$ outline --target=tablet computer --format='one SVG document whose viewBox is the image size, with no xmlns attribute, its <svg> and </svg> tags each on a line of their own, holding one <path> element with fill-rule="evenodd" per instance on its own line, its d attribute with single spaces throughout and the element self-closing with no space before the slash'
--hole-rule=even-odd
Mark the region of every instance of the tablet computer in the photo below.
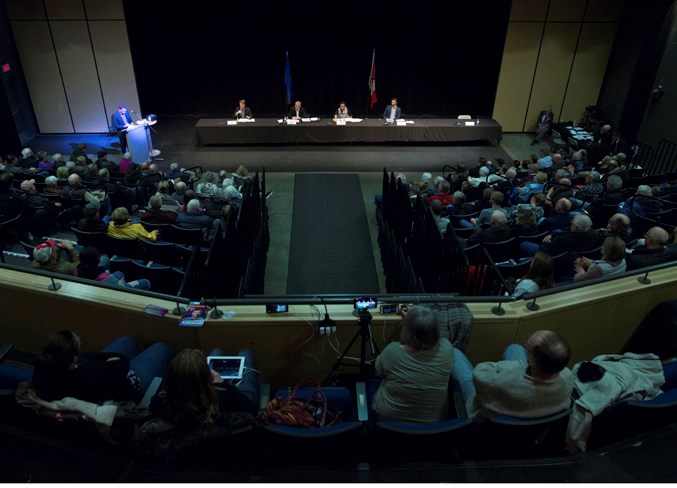
<svg viewBox="0 0 677 488">
<path fill-rule="evenodd" d="M 240 356 L 207 356 L 207 363 L 210 368 L 218 373 L 223 380 L 233 380 L 242 379 L 244 371 L 244 357 Z"/>
</svg>

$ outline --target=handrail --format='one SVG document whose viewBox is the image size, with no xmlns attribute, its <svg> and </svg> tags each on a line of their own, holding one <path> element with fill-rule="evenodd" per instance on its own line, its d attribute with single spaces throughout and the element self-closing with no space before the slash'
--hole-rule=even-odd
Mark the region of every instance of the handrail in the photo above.
<svg viewBox="0 0 677 488">
<path fill-rule="evenodd" d="M 669 268 L 677 266 L 677 260 L 665 263 L 657 264 L 611 276 L 604 276 L 582 282 L 567 284 L 544 290 L 540 290 L 537 292 L 526 294 L 522 296 L 522 300 L 531 300 L 531 303 L 527 305 L 528 310 L 536 311 L 540 308 L 536 303 L 536 299 L 572 290 L 603 283 L 614 281 L 618 279 L 642 275 L 636 280 L 642 284 L 649 284 L 652 282 L 647 278 L 650 272 Z"/>
</svg>

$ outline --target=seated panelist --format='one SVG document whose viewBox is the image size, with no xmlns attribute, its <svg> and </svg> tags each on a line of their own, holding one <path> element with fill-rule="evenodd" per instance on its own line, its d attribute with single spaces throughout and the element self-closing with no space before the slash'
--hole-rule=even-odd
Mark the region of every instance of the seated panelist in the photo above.
<svg viewBox="0 0 677 488">
<path fill-rule="evenodd" d="M 236 109 L 234 116 L 237 119 L 243 118 L 250 119 L 253 117 L 252 112 L 250 108 L 246 106 L 246 103 L 244 99 L 239 101 L 239 105 Z"/>
<path fill-rule="evenodd" d="M 339 106 L 336 110 L 334 115 L 333 118 L 335 120 L 339 118 L 351 118 L 352 114 L 349 108 L 347 107 L 345 101 L 340 101 Z"/>
<path fill-rule="evenodd" d="M 299 120 L 304 117 L 306 117 L 306 112 L 304 108 L 302 106 L 300 101 L 296 101 L 294 105 L 290 110 L 287 116 L 293 120 Z"/>
</svg>

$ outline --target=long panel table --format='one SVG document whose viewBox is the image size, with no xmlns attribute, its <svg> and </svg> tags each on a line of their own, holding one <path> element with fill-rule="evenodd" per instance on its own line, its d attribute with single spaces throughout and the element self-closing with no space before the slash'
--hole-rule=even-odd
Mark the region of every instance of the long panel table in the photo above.
<svg viewBox="0 0 677 488">
<path fill-rule="evenodd" d="M 502 137 L 502 128 L 494 119 L 480 119 L 479 124 L 470 126 L 465 125 L 466 120 L 450 119 L 413 119 L 414 123 L 401 126 L 385 124 L 383 120 L 375 119 L 364 119 L 359 122 L 352 122 L 339 126 L 328 120 L 324 120 L 287 125 L 280 124 L 277 119 L 257 119 L 253 122 L 228 125 L 229 119 L 200 119 L 195 126 L 194 142 L 196 146 L 206 145 L 271 144 L 315 143 L 322 144 L 349 143 L 426 142 L 432 143 L 474 141 L 486 140 L 495 145 Z"/>
</svg>

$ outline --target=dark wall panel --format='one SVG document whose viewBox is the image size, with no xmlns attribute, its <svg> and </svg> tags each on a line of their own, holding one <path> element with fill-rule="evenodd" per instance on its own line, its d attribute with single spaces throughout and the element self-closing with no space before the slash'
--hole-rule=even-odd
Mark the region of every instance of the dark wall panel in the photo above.
<svg viewBox="0 0 677 488">
<path fill-rule="evenodd" d="M 256 116 L 281 116 L 286 110 L 284 76 L 285 50 L 289 51 L 294 99 L 300 99 L 312 115 L 327 116 L 343 98 L 358 117 L 366 115 L 369 96 L 368 83 L 373 47 L 376 51 L 376 83 L 379 102 L 369 115 L 381 114 L 391 96 L 397 96 L 406 116 L 454 116 L 461 112 L 489 116 L 492 111 L 511 2 L 488 1 L 435 3 L 431 2 L 344 3 L 320 12 L 317 3 L 281 2 L 269 5 L 239 0 L 215 3 L 198 0 L 189 4 L 190 11 L 171 16 L 158 14 L 168 8 L 166 2 L 123 0 L 140 99 L 146 110 L 161 114 L 231 115 L 239 99 L 246 98 Z"/>
</svg>

